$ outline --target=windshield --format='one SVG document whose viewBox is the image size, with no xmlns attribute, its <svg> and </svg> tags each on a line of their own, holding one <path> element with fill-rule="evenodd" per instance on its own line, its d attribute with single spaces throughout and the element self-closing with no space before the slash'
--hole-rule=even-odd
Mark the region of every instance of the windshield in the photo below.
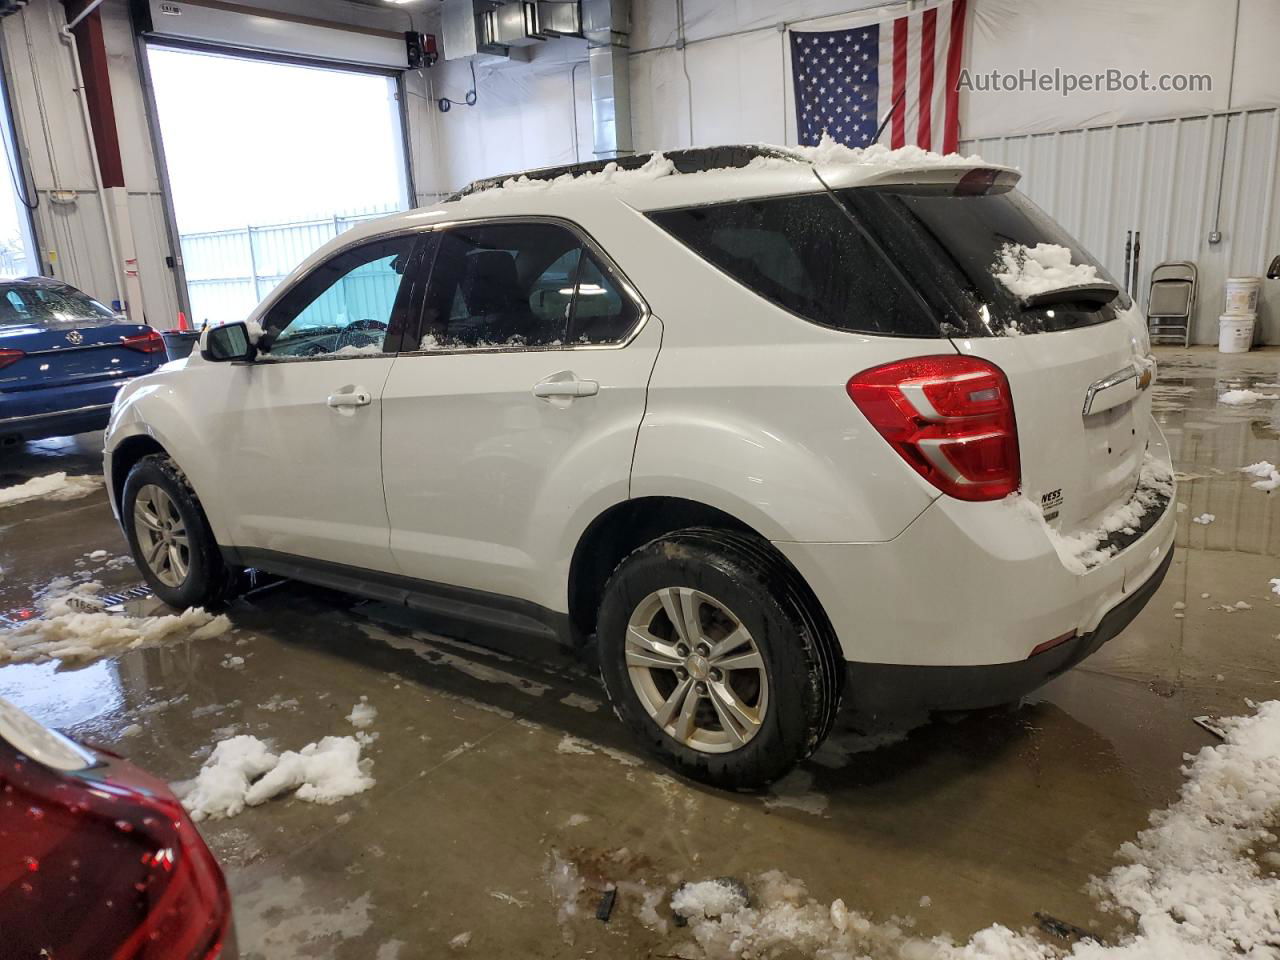
<svg viewBox="0 0 1280 960">
<path fill-rule="evenodd" d="M 25 283 L 0 283 L 0 327 L 32 327 L 38 329 L 55 329 L 66 326 L 84 326 L 87 321 L 114 321 L 116 316 L 111 309 L 69 286 Z"/>
<path fill-rule="evenodd" d="M 1130 304 L 1123 292 L 1109 305 L 1068 301 L 1027 308 L 995 275 L 1004 252 L 1010 248 L 1033 248 L 1041 242 L 1069 249 L 1072 263 L 1095 266 L 1099 280 L 1119 287 L 1101 265 L 1047 214 L 1015 189 L 997 186 L 977 195 L 958 195 L 951 187 L 931 186 L 852 187 L 839 193 L 853 216 L 897 262 L 954 336 L 987 336 L 1008 330 L 1011 326 L 1023 333 L 1053 332 L 1109 321 Z"/>
</svg>

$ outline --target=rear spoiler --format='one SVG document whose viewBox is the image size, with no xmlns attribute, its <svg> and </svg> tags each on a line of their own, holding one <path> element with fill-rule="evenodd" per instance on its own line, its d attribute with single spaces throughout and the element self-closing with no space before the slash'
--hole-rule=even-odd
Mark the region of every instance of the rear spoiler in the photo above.
<svg viewBox="0 0 1280 960">
<path fill-rule="evenodd" d="M 835 163 L 815 166 L 815 170 L 823 181 L 832 189 L 861 186 L 953 186 L 956 196 L 981 195 L 993 190 L 1005 191 L 1016 185 L 1022 176 L 1019 170 L 998 165 L 950 163 L 944 164 L 923 163 L 919 166 L 903 165 L 890 167 L 886 166 Z"/>
<path fill-rule="evenodd" d="M 1116 286 L 1106 282 L 1100 282 L 1056 288 L 1020 297 L 1019 302 L 1024 310 L 1048 305 L 1079 302 L 1105 306 L 1117 298 L 1120 291 Z"/>
</svg>

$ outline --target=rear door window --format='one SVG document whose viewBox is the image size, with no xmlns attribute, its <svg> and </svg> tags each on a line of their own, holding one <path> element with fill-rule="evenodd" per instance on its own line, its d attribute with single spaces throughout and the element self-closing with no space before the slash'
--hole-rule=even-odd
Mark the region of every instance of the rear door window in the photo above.
<svg viewBox="0 0 1280 960">
<path fill-rule="evenodd" d="M 445 231 L 439 242 L 424 305 L 420 350 L 444 350 L 561 346 L 566 338 L 572 297 L 571 278 L 576 269 L 581 244 L 576 236 L 561 226 L 541 223 L 505 223 L 455 227 Z"/>
<path fill-rule="evenodd" d="M 442 232 L 424 304 L 420 349 L 446 351 L 488 349 L 554 348 L 569 345 L 607 343 L 623 339 L 638 319 L 638 309 L 575 231 L 556 223 L 510 222 L 462 225 Z"/>
<path fill-rule="evenodd" d="M 848 211 L 829 194 L 805 194 L 651 212 L 650 218 L 697 254 L 762 297 L 807 320 L 839 330 L 893 336 L 938 337 L 940 329 L 881 249 L 860 229 Z"/>
</svg>

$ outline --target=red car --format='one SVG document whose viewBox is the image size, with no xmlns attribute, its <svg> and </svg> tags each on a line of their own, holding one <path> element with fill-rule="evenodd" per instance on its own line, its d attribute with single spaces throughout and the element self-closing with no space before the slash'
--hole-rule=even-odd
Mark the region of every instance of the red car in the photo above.
<svg viewBox="0 0 1280 960">
<path fill-rule="evenodd" d="M 84 747 L 46 728 L 0 697 L 0 941 L 4 957 L 63 960 L 233 960 L 236 956 L 230 899 L 222 871 L 179 802 L 165 783 L 105 750 Z"/>
</svg>

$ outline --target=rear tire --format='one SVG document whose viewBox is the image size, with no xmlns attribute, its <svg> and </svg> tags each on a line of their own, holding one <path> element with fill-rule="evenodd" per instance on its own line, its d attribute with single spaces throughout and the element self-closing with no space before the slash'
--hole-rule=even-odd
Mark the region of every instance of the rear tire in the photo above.
<svg viewBox="0 0 1280 960">
<path fill-rule="evenodd" d="M 782 776 L 815 750 L 830 730 L 839 705 L 841 678 L 831 631 L 795 571 L 762 540 L 736 532 L 695 527 L 664 536 L 637 549 L 617 567 L 606 586 L 597 626 L 602 677 L 617 712 L 659 758 L 689 777 L 721 788 L 758 789 Z"/>
<path fill-rule="evenodd" d="M 218 608 L 235 595 L 239 572 L 225 564 L 201 506 L 184 474 L 167 455 L 153 454 L 138 461 L 128 473 L 121 496 L 121 520 L 134 560 L 154 594 L 167 605 L 176 609 L 195 607 Z"/>
</svg>

